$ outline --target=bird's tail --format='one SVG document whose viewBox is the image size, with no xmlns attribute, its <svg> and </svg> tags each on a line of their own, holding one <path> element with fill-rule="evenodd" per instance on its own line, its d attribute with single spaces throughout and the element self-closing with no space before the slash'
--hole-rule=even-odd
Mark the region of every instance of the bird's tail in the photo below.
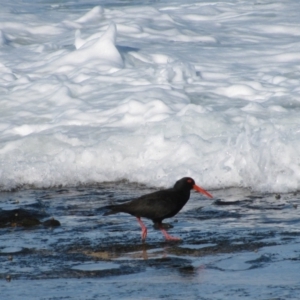
<svg viewBox="0 0 300 300">
<path fill-rule="evenodd" d="M 105 216 L 115 214 L 120 212 L 117 207 L 119 206 L 116 205 L 109 205 L 102 208 L 106 210 L 104 214 L 103 215 Z"/>
</svg>

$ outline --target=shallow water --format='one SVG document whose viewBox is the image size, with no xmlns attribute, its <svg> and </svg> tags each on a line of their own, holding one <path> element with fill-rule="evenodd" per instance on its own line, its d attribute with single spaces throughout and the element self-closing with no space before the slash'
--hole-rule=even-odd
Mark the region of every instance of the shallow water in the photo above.
<svg viewBox="0 0 300 300">
<path fill-rule="evenodd" d="M 33 212 L 43 213 L 45 219 L 52 217 L 60 221 L 61 226 L 49 229 L 41 225 L 29 228 L 17 227 L 0 228 L 0 286 L 2 299 L 298 299 L 300 288 L 299 272 L 300 268 L 300 237 L 299 196 L 294 194 L 268 195 L 255 194 L 248 190 L 234 189 L 211 191 L 215 197 L 213 201 L 205 198 L 197 193 L 192 193 L 191 199 L 179 214 L 173 218 L 165 221 L 170 225 L 169 234 L 183 238 L 181 242 L 165 242 L 161 233 L 152 226 L 151 222 L 145 220 L 148 230 L 148 236 L 145 243 L 141 243 L 139 226 L 134 217 L 124 214 L 103 217 L 103 206 L 114 202 L 118 203 L 153 190 L 152 188 L 126 182 L 103 184 L 96 186 L 38 190 L 23 190 L 0 194 L 0 208 L 6 210 L 20 208 Z"/>
</svg>

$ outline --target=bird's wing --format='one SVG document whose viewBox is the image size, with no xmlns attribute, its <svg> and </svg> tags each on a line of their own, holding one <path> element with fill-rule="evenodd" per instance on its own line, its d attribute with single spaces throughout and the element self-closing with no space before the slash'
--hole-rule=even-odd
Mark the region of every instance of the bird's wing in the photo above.
<svg viewBox="0 0 300 300">
<path fill-rule="evenodd" d="M 177 210 L 176 204 L 174 201 L 174 197 L 172 197 L 172 191 L 168 190 L 167 193 L 165 189 L 161 191 L 158 191 L 153 193 L 142 196 L 131 201 L 123 205 L 123 207 L 127 211 L 123 211 L 138 217 L 143 217 L 154 220 L 161 220 L 165 218 L 172 213 Z"/>
</svg>

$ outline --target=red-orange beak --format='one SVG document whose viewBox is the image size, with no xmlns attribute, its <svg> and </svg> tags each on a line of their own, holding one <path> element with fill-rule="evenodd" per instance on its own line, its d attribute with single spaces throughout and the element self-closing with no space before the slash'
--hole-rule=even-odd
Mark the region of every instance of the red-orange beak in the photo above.
<svg viewBox="0 0 300 300">
<path fill-rule="evenodd" d="M 195 186 L 194 184 L 193 189 L 205 195 L 210 198 L 213 198 L 213 196 L 208 192 L 202 188 L 196 185 Z"/>
</svg>

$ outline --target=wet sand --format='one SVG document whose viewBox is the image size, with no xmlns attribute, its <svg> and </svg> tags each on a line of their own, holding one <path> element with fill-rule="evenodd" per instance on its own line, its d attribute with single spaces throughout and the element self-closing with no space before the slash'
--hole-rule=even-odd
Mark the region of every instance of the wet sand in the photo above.
<svg viewBox="0 0 300 300">
<path fill-rule="evenodd" d="M 20 209 L 29 213 L 37 219 L 36 223 L 24 222 L 16 218 L 8 220 L 0 229 L 0 288 L 3 299 L 264 299 L 299 299 L 300 289 L 300 235 L 299 196 L 295 194 L 255 194 L 247 190 L 235 189 L 211 191 L 215 198 L 211 201 L 197 193 L 193 193 L 188 203 L 178 215 L 165 221 L 168 227 L 169 234 L 183 238 L 181 242 L 166 242 L 160 231 L 153 227 L 151 221 L 144 220 L 149 230 L 145 244 L 141 242 L 139 226 L 134 217 L 124 214 L 103 217 L 103 207 L 108 204 L 121 202 L 152 191 L 149 187 L 123 182 L 86 187 L 60 188 L 43 190 L 25 189 L 13 192 L 1 192 L 0 197 L 0 209 L 4 212 Z M 48 223 L 43 222 L 54 219 L 61 225 Z"/>
</svg>

